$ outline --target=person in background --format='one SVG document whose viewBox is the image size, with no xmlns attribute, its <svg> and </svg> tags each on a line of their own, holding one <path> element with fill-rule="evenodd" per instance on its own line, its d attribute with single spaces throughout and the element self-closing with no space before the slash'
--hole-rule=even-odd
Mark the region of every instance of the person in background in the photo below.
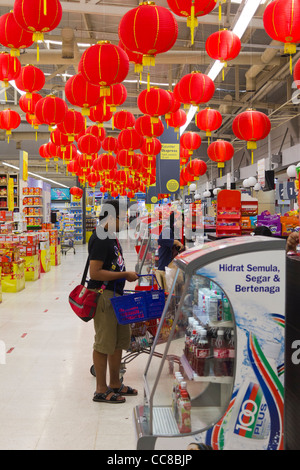
<svg viewBox="0 0 300 470">
<path fill-rule="evenodd" d="M 290 254 L 297 253 L 297 247 L 299 243 L 299 232 L 293 232 L 288 236 L 286 246 L 286 253 L 290 253 L 288 252 L 292 253 Z"/>
<path fill-rule="evenodd" d="M 137 391 L 128 386 L 122 385 L 119 376 L 122 354 L 122 350 L 129 350 L 131 337 L 129 325 L 119 325 L 110 300 L 115 294 L 122 295 L 126 280 L 132 282 L 138 279 L 137 273 L 126 270 L 121 246 L 116 236 L 121 227 L 121 220 L 126 217 L 126 210 L 121 211 L 118 200 L 105 202 L 101 209 L 100 222 L 89 241 L 88 248 L 90 259 L 90 264 L 88 288 L 98 290 L 100 294 L 94 319 L 95 337 L 93 349 L 93 357 L 96 380 L 96 390 L 92 401 L 117 404 L 125 402 L 124 395 L 136 395 Z M 107 369 L 109 369 L 109 384 L 107 384 Z"/>
<path fill-rule="evenodd" d="M 167 289 L 165 274 L 165 269 L 179 252 L 184 250 L 184 245 L 178 240 L 174 238 L 174 225 L 175 215 L 172 210 L 169 217 L 169 223 L 163 227 L 158 239 L 158 256 L 159 258 L 158 263 L 158 267 L 156 271 L 156 275 L 159 283 L 164 290 L 168 290 Z M 181 223 L 181 218 L 176 219 L 182 224 Z"/>
<path fill-rule="evenodd" d="M 273 235 L 269 227 L 265 226 L 259 226 L 254 229 L 253 234 L 255 236 L 259 236 L 257 235 L 263 236 L 272 237 Z"/>
</svg>

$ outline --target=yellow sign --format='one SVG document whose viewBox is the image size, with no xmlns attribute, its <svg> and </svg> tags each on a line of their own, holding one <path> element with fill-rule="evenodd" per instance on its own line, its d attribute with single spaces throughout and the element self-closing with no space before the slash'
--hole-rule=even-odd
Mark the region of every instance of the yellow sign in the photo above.
<svg viewBox="0 0 300 470">
<path fill-rule="evenodd" d="M 9 178 L 8 183 L 8 189 L 7 202 L 9 212 L 14 210 L 14 182 L 13 178 Z"/>
<path fill-rule="evenodd" d="M 178 144 L 162 144 L 162 146 L 160 154 L 160 159 L 163 160 L 179 160 L 180 156 L 180 145 Z"/>
<path fill-rule="evenodd" d="M 157 203 L 158 202 L 158 198 L 156 196 L 152 196 L 151 198 L 151 202 L 153 203 Z"/>
<path fill-rule="evenodd" d="M 27 181 L 28 177 L 28 152 L 24 151 L 23 152 L 23 181 Z"/>
<path fill-rule="evenodd" d="M 169 192 L 177 192 L 179 188 L 179 184 L 177 180 L 173 179 L 170 179 L 166 184 L 166 186 Z"/>
</svg>

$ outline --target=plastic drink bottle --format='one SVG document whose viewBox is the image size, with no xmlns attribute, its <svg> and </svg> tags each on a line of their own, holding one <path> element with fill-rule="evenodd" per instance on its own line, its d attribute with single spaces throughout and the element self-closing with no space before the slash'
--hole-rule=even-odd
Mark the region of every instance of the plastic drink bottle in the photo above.
<svg viewBox="0 0 300 470">
<path fill-rule="evenodd" d="M 224 296 L 223 301 L 223 320 L 226 321 L 232 321 L 232 318 L 230 305 L 228 300 L 227 297 Z"/>
<path fill-rule="evenodd" d="M 215 377 L 216 376 L 226 376 L 227 374 L 227 364 L 226 364 L 228 353 L 227 347 L 224 338 L 224 331 L 220 328 L 217 333 L 217 338 L 215 341 L 213 349 L 214 372 Z"/>
<path fill-rule="evenodd" d="M 200 333 L 199 341 L 197 345 L 196 351 L 195 366 L 194 371 L 200 376 L 205 376 L 209 375 L 209 363 L 210 349 L 209 344 L 207 338 L 207 334 L 206 330 L 202 329 Z"/>
<path fill-rule="evenodd" d="M 235 357 L 235 349 L 234 334 L 234 330 L 231 330 L 231 337 L 228 344 L 227 348 L 228 352 L 227 363 L 227 375 L 229 376 L 233 376 L 234 367 Z"/>
<path fill-rule="evenodd" d="M 180 433 L 190 433 L 191 431 L 191 403 L 190 399 L 186 390 L 181 390 L 180 396 L 178 402 L 178 428 Z"/>
</svg>

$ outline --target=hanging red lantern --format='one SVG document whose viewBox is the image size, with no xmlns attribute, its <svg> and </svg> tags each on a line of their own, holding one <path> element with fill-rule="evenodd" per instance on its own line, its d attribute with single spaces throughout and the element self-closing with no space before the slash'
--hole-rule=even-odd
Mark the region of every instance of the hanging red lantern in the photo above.
<svg viewBox="0 0 300 470">
<path fill-rule="evenodd" d="M 207 169 L 207 164 L 202 160 L 197 158 L 192 160 L 187 164 L 186 168 L 189 173 L 194 176 L 195 180 L 198 180 L 200 176 L 202 176 L 206 173 Z"/>
<path fill-rule="evenodd" d="M 69 109 L 66 113 L 64 118 L 57 126 L 59 130 L 63 133 L 68 135 L 69 141 L 70 142 L 74 141 L 75 137 L 75 135 L 79 134 L 84 128 L 85 125 L 84 118 L 80 112 L 76 111 L 73 109 Z"/>
<path fill-rule="evenodd" d="M 51 156 L 49 154 L 47 150 L 47 144 L 44 144 L 39 147 L 39 153 L 42 158 L 45 159 L 46 163 L 46 171 L 48 171 L 48 164 L 50 160 Z"/>
<path fill-rule="evenodd" d="M 110 136 L 108 136 L 103 140 L 102 145 L 104 151 L 110 153 L 117 153 L 118 145 L 117 138 Z"/>
<path fill-rule="evenodd" d="M 147 138 L 148 141 L 151 141 L 153 137 L 158 137 L 162 135 L 164 131 L 164 126 L 161 120 L 159 119 L 158 118 L 157 122 L 152 122 L 152 120 L 151 116 L 147 115 L 143 115 L 138 118 L 135 123 L 135 128 L 138 133 L 142 136 Z"/>
<path fill-rule="evenodd" d="M 141 157 L 141 155 L 139 154 L 133 153 L 135 154 L 131 155 L 131 163 L 130 168 L 133 172 L 134 174 L 140 170 L 142 162 Z"/>
<path fill-rule="evenodd" d="M 93 154 L 94 154 L 98 153 L 101 147 L 101 143 L 99 139 L 93 135 L 91 134 L 84 134 L 78 141 L 78 145 L 79 151 L 83 153 L 88 155 L 89 157 Z"/>
<path fill-rule="evenodd" d="M 56 163 L 59 159 L 59 146 L 55 145 L 52 141 L 49 141 L 46 145 L 46 147 L 47 151 L 51 158 L 53 158 Z"/>
<path fill-rule="evenodd" d="M 176 15 L 187 18 L 187 25 L 191 30 L 191 44 L 194 44 L 194 29 L 198 26 L 198 22 L 197 17 L 200 17 L 206 15 L 212 11 L 216 5 L 217 0 L 167 0 L 170 8 Z"/>
<path fill-rule="evenodd" d="M 213 81 L 206 75 L 196 71 L 182 77 L 178 83 L 174 88 L 174 95 L 176 99 L 185 105 L 192 105 L 197 106 L 201 103 L 206 103 L 210 101 L 214 94 L 215 90 L 215 86 Z"/>
<path fill-rule="evenodd" d="M 116 168 L 117 164 L 116 158 L 113 155 L 109 154 L 103 154 L 99 157 L 100 159 L 100 164 L 103 172 L 108 172 Z"/>
<path fill-rule="evenodd" d="M 134 128 L 129 128 L 121 131 L 118 137 L 118 141 L 119 149 L 123 148 L 129 150 L 132 154 L 135 150 L 139 149 L 142 144 L 142 138 Z"/>
<path fill-rule="evenodd" d="M 133 154 L 126 149 L 122 149 L 117 153 L 116 160 L 117 158 L 117 163 L 122 167 L 124 167 L 129 168 L 132 164 L 133 158 Z"/>
<path fill-rule="evenodd" d="M 143 70 L 143 54 L 129 50 L 120 40 L 118 45 L 126 52 L 130 62 L 134 64 L 134 72 L 142 74 L 141 73 Z"/>
<path fill-rule="evenodd" d="M 35 114 L 32 114 L 26 113 L 26 120 L 33 128 L 37 130 L 40 125 L 41 125 L 40 121 L 36 118 Z"/>
<path fill-rule="evenodd" d="M 92 172 L 88 175 L 87 180 L 90 187 L 95 188 L 99 181 L 99 177 L 96 172 Z"/>
<path fill-rule="evenodd" d="M 190 173 L 186 167 L 185 167 L 181 169 L 181 172 L 180 172 L 185 182 L 186 181 L 188 183 L 193 182 L 195 179 L 194 175 Z"/>
<path fill-rule="evenodd" d="M 15 81 L 16 87 L 21 90 L 26 92 L 27 98 L 30 98 L 33 93 L 40 91 L 43 87 L 45 83 L 45 76 L 43 71 L 33 65 L 27 65 L 22 67 L 19 75 Z"/>
<path fill-rule="evenodd" d="M 33 34 L 32 38 L 34 42 L 43 41 L 44 37 L 44 33 L 54 30 L 60 23 L 62 16 L 62 8 L 59 0 L 15 0 L 13 10 L 15 19 L 21 28 Z M 37 58 L 39 61 L 39 48 Z"/>
<path fill-rule="evenodd" d="M 167 122 L 169 126 L 174 128 L 175 132 L 179 132 L 180 127 L 181 127 L 186 123 L 187 119 L 187 117 L 185 111 L 181 109 L 180 109 L 174 113 L 172 113 L 170 114 L 170 118 L 167 119 Z"/>
<path fill-rule="evenodd" d="M 83 195 L 83 190 L 81 188 L 74 186 L 76 187 L 71 187 L 70 190 L 70 194 L 76 199 L 81 199 Z"/>
<path fill-rule="evenodd" d="M 117 108 L 118 107 L 122 105 L 126 101 L 127 97 L 127 90 L 125 86 L 121 83 L 116 83 L 118 84 L 111 85 L 110 88 L 110 93 L 106 100 L 106 104 L 110 107 L 110 111 L 115 112 Z"/>
<path fill-rule="evenodd" d="M 117 112 L 116 112 L 114 116 L 114 127 L 120 130 L 121 130 L 134 127 L 135 122 L 135 118 L 133 114 L 128 111 L 122 110 Z"/>
<path fill-rule="evenodd" d="M 84 116 L 88 116 L 90 113 L 90 108 L 94 106 L 99 102 L 100 98 L 100 85 L 95 85 L 86 80 L 81 73 L 80 73 L 73 76 L 68 79 L 65 85 L 65 92 L 67 100 L 74 106 L 82 107 L 81 111 Z"/>
<path fill-rule="evenodd" d="M 124 46 L 130 50 L 136 52 L 143 54 L 143 65 L 155 66 L 155 55 L 166 52 L 172 48 L 176 41 L 178 34 L 178 25 L 173 15 L 167 8 L 155 5 L 155 2 L 150 1 L 142 3 L 137 7 L 130 10 L 123 16 L 119 24 L 119 37 Z"/>
<path fill-rule="evenodd" d="M 33 43 L 32 33 L 29 33 L 19 26 L 15 19 L 14 15 L 12 11 L 8 12 L 0 17 L 0 43 L 5 47 L 9 48 L 11 56 L 20 56 L 20 49 L 24 49 L 30 47 Z"/>
<path fill-rule="evenodd" d="M 229 142 L 222 140 L 217 140 L 209 145 L 208 148 L 207 152 L 210 159 L 211 160 L 218 163 L 218 168 L 222 168 L 225 166 L 223 162 L 228 161 L 233 157 L 234 153 L 234 149 L 233 145 Z"/>
<path fill-rule="evenodd" d="M 18 58 L 12 56 L 7 52 L 1 52 L 0 55 L 0 81 L 2 81 L 5 87 L 9 87 L 9 81 L 14 80 L 19 76 L 21 69 L 21 64 Z"/>
<path fill-rule="evenodd" d="M 170 114 L 175 112 L 178 111 L 181 105 L 181 102 L 176 99 L 173 91 L 168 90 L 168 92 L 171 98 L 171 106 L 169 112 L 166 114 L 165 119 L 167 120 L 170 116 Z"/>
<path fill-rule="evenodd" d="M 76 159 L 78 155 L 76 146 L 73 144 L 69 144 L 64 147 L 60 146 L 58 148 L 58 157 L 63 160 L 64 163 L 67 163 L 71 161 Z"/>
<path fill-rule="evenodd" d="M 110 94 L 110 86 L 114 84 L 122 82 L 126 77 L 129 71 L 129 60 L 127 55 L 123 49 L 116 45 L 111 44 L 109 41 L 100 41 L 99 43 L 91 46 L 83 53 L 78 66 L 78 71 L 81 72 L 85 79 L 96 85 L 101 85 L 101 96 L 106 96 Z"/>
<path fill-rule="evenodd" d="M 100 100 L 98 104 L 90 109 L 90 116 L 89 116 L 91 121 L 95 122 L 101 127 L 103 126 L 103 122 L 106 122 L 111 120 L 113 116 L 113 113 L 106 104 L 106 103 L 103 99 L 101 100 Z"/>
<path fill-rule="evenodd" d="M 161 142 L 156 138 L 155 137 L 150 140 L 144 139 L 142 144 L 140 148 L 141 152 L 149 156 L 155 156 L 159 154 L 161 150 L 162 146 Z"/>
<path fill-rule="evenodd" d="M 247 148 L 251 150 L 251 162 L 253 165 L 253 150 L 257 148 L 257 141 L 262 140 L 267 137 L 271 130 L 271 124 L 270 120 L 267 115 L 261 112 L 251 109 L 246 110 L 248 111 L 243 112 L 236 117 L 233 121 L 232 125 L 232 129 L 235 135 L 238 139 L 247 141 Z"/>
<path fill-rule="evenodd" d="M 119 194 L 118 191 L 113 191 L 112 190 L 111 195 L 113 198 L 117 198 Z"/>
<path fill-rule="evenodd" d="M 65 150 L 67 146 L 69 143 L 68 137 L 67 135 L 62 133 L 57 127 L 56 129 L 51 132 L 50 134 L 50 138 L 54 145 L 59 146 L 63 149 Z"/>
<path fill-rule="evenodd" d="M 200 147 L 201 143 L 201 139 L 200 135 L 195 132 L 185 132 L 180 138 L 180 145 L 184 148 L 188 150 L 190 155 L 192 155 L 194 151 L 198 149 Z"/>
<path fill-rule="evenodd" d="M 106 132 L 104 128 L 103 127 L 99 127 L 96 125 L 92 125 L 87 128 L 85 132 L 87 134 L 92 134 L 100 140 L 101 143 L 105 138 L 106 136 Z"/>
<path fill-rule="evenodd" d="M 222 124 L 222 116 L 220 112 L 211 108 L 207 107 L 196 114 L 195 121 L 196 126 L 201 130 L 206 132 L 206 136 L 210 137 L 212 132 L 218 129 Z"/>
<path fill-rule="evenodd" d="M 8 137 L 8 144 L 9 142 L 9 136 L 11 135 L 11 131 L 12 129 L 16 129 L 20 125 L 21 121 L 20 115 L 15 111 L 8 109 L 6 109 L 0 112 L 0 128 L 6 130 L 6 134 Z"/>
<path fill-rule="evenodd" d="M 41 95 L 37 93 L 33 93 L 31 97 L 32 98 L 27 98 L 26 94 L 22 95 L 19 100 L 19 105 L 22 111 L 26 113 L 33 114 L 35 113 L 35 108 L 37 103 L 42 97 Z"/>
<path fill-rule="evenodd" d="M 180 166 L 182 166 L 186 164 L 189 161 L 190 157 L 189 150 L 186 149 L 181 147 L 180 150 Z"/>
<path fill-rule="evenodd" d="M 72 161 L 68 162 L 67 167 L 68 172 L 70 173 L 74 176 L 76 175 L 79 168 L 79 165 L 77 161 L 75 160 L 70 160 Z"/>
<path fill-rule="evenodd" d="M 241 41 L 239 37 L 234 33 L 226 29 L 222 29 L 212 34 L 207 38 L 205 46 L 207 54 L 213 59 L 221 61 L 226 67 L 228 61 L 232 60 L 238 56 L 240 52 L 241 48 Z"/>
<path fill-rule="evenodd" d="M 293 0 L 273 0 L 266 8 L 263 15 L 263 22 L 266 33 L 274 40 L 279 41 L 284 43 L 284 54 L 290 54 L 290 62 L 291 74 L 292 72 L 292 60 L 291 55 L 296 53 L 296 46 L 300 41 L 300 5 L 299 1 Z"/>
<path fill-rule="evenodd" d="M 60 98 L 53 95 L 50 95 L 46 97 L 39 100 L 36 105 L 35 110 L 35 114 L 39 121 L 43 124 L 48 124 L 50 132 L 53 126 L 58 125 L 64 120 L 68 109 L 66 104 L 64 100 Z"/>
<path fill-rule="evenodd" d="M 139 108 L 142 113 L 146 115 L 150 115 L 152 122 L 158 122 L 159 116 L 167 114 L 170 111 L 172 103 L 171 97 L 168 91 L 155 87 L 149 89 L 143 90 L 138 96 L 137 103 Z"/>
</svg>

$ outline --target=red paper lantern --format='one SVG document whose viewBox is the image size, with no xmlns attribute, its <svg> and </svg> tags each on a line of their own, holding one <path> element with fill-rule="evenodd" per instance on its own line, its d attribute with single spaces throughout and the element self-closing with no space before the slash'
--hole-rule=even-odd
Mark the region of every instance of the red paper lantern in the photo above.
<svg viewBox="0 0 300 470">
<path fill-rule="evenodd" d="M 83 194 L 83 190 L 81 188 L 77 187 L 71 187 L 70 190 L 70 194 L 76 199 L 81 199 L 81 198 Z"/>
<path fill-rule="evenodd" d="M 138 96 L 137 103 L 140 110 L 143 114 L 150 115 L 152 118 L 152 122 L 158 122 L 159 116 L 167 114 L 170 111 L 172 103 L 171 97 L 168 91 L 156 87 L 154 88 L 150 88 L 150 90 L 143 90 Z"/>
<path fill-rule="evenodd" d="M 5 87 L 9 87 L 9 81 L 14 80 L 19 76 L 21 69 L 21 64 L 18 58 L 12 56 L 7 52 L 1 52 L 0 55 L 0 81 L 4 82 Z"/>
<path fill-rule="evenodd" d="M 110 93 L 106 100 L 106 103 L 109 107 L 112 112 L 115 112 L 117 107 L 123 105 L 127 98 L 127 90 L 125 86 L 121 83 L 116 83 L 118 84 L 111 85 L 110 88 Z"/>
<path fill-rule="evenodd" d="M 207 38 L 205 46 L 207 54 L 212 58 L 220 61 L 226 64 L 228 61 L 232 60 L 237 57 L 240 52 L 241 48 L 241 42 L 239 37 L 234 33 L 226 29 L 222 29 L 212 34 Z"/>
<path fill-rule="evenodd" d="M 62 159 L 64 163 L 68 163 L 69 161 L 74 160 L 76 159 L 78 155 L 76 146 L 73 144 L 69 144 L 64 147 L 59 146 L 58 149 L 58 157 Z"/>
<path fill-rule="evenodd" d="M 218 168 L 222 168 L 225 166 L 223 162 L 228 161 L 233 157 L 234 153 L 234 149 L 233 145 L 229 142 L 222 140 L 217 140 L 209 145 L 208 148 L 207 152 L 210 159 L 211 160 L 218 163 Z"/>
<path fill-rule="evenodd" d="M 90 120 L 97 123 L 100 127 L 103 126 L 103 122 L 106 122 L 113 118 L 113 113 L 106 104 L 106 103 L 103 99 L 101 100 L 100 100 L 98 104 L 90 109 Z"/>
<path fill-rule="evenodd" d="M 81 113 L 72 109 L 68 109 L 66 113 L 64 118 L 57 126 L 59 130 L 63 133 L 68 135 L 69 141 L 70 142 L 71 142 L 75 139 L 75 135 L 79 134 L 84 128 L 85 125 L 84 118 Z"/>
<path fill-rule="evenodd" d="M 189 150 L 186 149 L 181 147 L 180 150 L 180 166 L 182 166 L 186 164 L 189 161 L 190 157 Z"/>
<path fill-rule="evenodd" d="M 26 120 L 34 129 L 38 129 L 39 125 L 41 125 L 40 121 L 36 118 L 35 114 L 32 114 L 26 113 Z"/>
<path fill-rule="evenodd" d="M 151 156 L 155 156 L 159 154 L 161 150 L 162 145 L 160 141 L 156 138 L 152 138 L 151 140 L 144 139 L 140 149 L 142 153 Z"/>
<path fill-rule="evenodd" d="M 82 74 L 79 73 L 69 78 L 66 83 L 65 88 L 65 92 L 67 100 L 74 106 L 82 107 L 82 114 L 88 116 L 90 113 L 90 108 L 94 106 L 99 102 L 100 98 L 100 86 L 92 84 L 84 78 Z"/>
<path fill-rule="evenodd" d="M 186 168 L 189 173 L 194 176 L 195 180 L 198 180 L 200 176 L 202 176 L 206 173 L 207 169 L 207 164 L 202 160 L 196 158 L 196 159 L 191 160 L 187 165 Z"/>
<path fill-rule="evenodd" d="M 32 93 L 31 98 L 27 98 L 27 94 L 22 95 L 19 100 L 19 105 L 22 111 L 26 113 L 33 114 L 35 113 L 35 108 L 37 103 L 42 97 L 41 95 L 37 93 Z"/>
<path fill-rule="evenodd" d="M 117 164 L 116 159 L 113 155 L 109 154 L 103 154 L 99 157 L 100 159 L 100 165 L 102 169 L 102 171 L 107 172 L 111 171 L 111 170 L 115 169 Z"/>
<path fill-rule="evenodd" d="M 10 55 L 16 56 L 20 55 L 20 49 L 24 49 L 30 47 L 33 43 L 32 33 L 29 33 L 19 26 L 15 19 L 14 15 L 12 11 L 8 12 L 0 17 L 0 43 L 5 47 L 10 48 Z"/>
<path fill-rule="evenodd" d="M 267 137 L 270 132 L 271 128 L 271 124 L 270 120 L 267 115 L 261 112 L 251 109 L 246 110 L 248 111 L 243 112 L 237 116 L 233 121 L 232 125 L 232 129 L 235 135 L 238 139 L 247 141 L 247 148 L 251 150 L 252 156 L 252 164 L 253 162 L 253 150 L 257 148 L 256 142 L 263 139 Z"/>
<path fill-rule="evenodd" d="M 15 19 L 21 28 L 33 34 L 33 41 L 40 41 L 44 39 L 44 33 L 54 30 L 60 23 L 62 16 L 62 8 L 59 0 L 15 0 L 13 10 Z"/>
<path fill-rule="evenodd" d="M 40 91 L 43 87 L 45 83 L 45 76 L 43 71 L 33 65 L 27 65 L 23 67 L 22 66 L 19 76 L 16 78 L 15 83 L 18 89 L 26 92 L 27 98 L 31 97 L 32 93 Z"/>
<path fill-rule="evenodd" d="M 85 79 L 96 85 L 101 85 L 101 95 L 105 96 L 110 94 L 110 86 L 114 84 L 122 82 L 126 77 L 129 71 L 129 60 L 127 55 L 123 49 L 116 45 L 114 45 L 107 41 L 102 41 L 97 44 L 90 46 L 83 54 L 78 66 L 78 71 L 81 72 Z"/>
<path fill-rule="evenodd" d="M 121 41 L 119 41 L 119 45 L 126 53 L 131 63 L 134 63 L 134 69 L 135 73 L 141 73 L 143 70 L 143 64 L 142 66 L 143 60 L 143 54 L 129 50 Z"/>
<path fill-rule="evenodd" d="M 177 100 L 186 105 L 192 105 L 197 106 L 201 103 L 206 103 L 211 100 L 214 94 L 215 90 L 215 86 L 213 81 L 206 75 L 199 72 L 193 72 L 182 77 L 178 83 L 174 88 L 174 95 Z"/>
<path fill-rule="evenodd" d="M 118 143 L 117 138 L 110 136 L 109 136 L 105 138 L 102 143 L 103 150 L 105 150 L 105 152 L 112 153 L 117 153 L 118 145 Z"/>
<path fill-rule="evenodd" d="M 37 119 L 43 124 L 48 124 L 50 132 L 53 126 L 58 125 L 64 120 L 67 112 L 67 105 L 64 100 L 60 98 L 53 95 L 50 95 L 46 97 L 39 100 L 36 105 L 35 112 Z"/>
<path fill-rule="evenodd" d="M 65 150 L 67 146 L 69 143 L 68 135 L 64 134 L 57 128 L 55 130 L 50 133 L 50 138 L 54 145 L 59 146 L 63 149 Z"/>
<path fill-rule="evenodd" d="M 143 2 L 137 7 L 130 10 L 123 16 L 119 24 L 119 37 L 124 46 L 130 50 L 136 52 L 143 54 L 143 65 L 155 65 L 155 55 L 166 52 L 172 48 L 176 41 L 178 34 L 178 25 L 172 13 L 166 8 L 160 6 L 156 6 L 154 2 Z"/>
<path fill-rule="evenodd" d="M 121 149 L 117 154 L 117 156 L 116 156 L 118 164 L 122 167 L 126 167 L 127 168 L 131 166 L 132 164 L 133 158 L 133 154 L 126 149 Z"/>
<path fill-rule="evenodd" d="M 193 182 L 195 179 L 194 175 L 189 172 L 187 168 L 188 167 L 184 167 L 183 169 L 182 167 L 180 174 L 182 175 L 183 179 L 187 183 Z"/>
<path fill-rule="evenodd" d="M 58 161 L 59 157 L 59 146 L 55 145 L 52 141 L 50 141 L 46 144 L 46 148 L 49 155 L 54 158 L 54 161 Z"/>
<path fill-rule="evenodd" d="M 51 157 L 48 152 L 47 149 L 47 144 L 44 144 L 39 147 L 39 153 L 41 157 L 45 159 L 47 163 L 48 163 Z"/>
<path fill-rule="evenodd" d="M 191 30 L 191 44 L 194 44 L 194 30 L 198 24 L 197 17 L 206 15 L 212 11 L 216 5 L 216 0 L 167 0 L 170 8 L 176 15 L 187 18 L 187 25 Z"/>
<path fill-rule="evenodd" d="M 189 132 L 182 134 L 182 135 L 180 139 L 180 145 L 184 148 L 188 150 L 190 155 L 192 155 L 194 151 L 198 149 L 200 147 L 201 143 L 201 139 L 200 135 L 195 132 Z"/>
<path fill-rule="evenodd" d="M 284 43 L 284 53 L 292 55 L 296 53 L 296 46 L 300 41 L 300 5 L 299 1 L 293 0 L 273 0 L 266 8 L 263 15 L 263 22 L 266 33 L 274 40 L 279 41 Z M 292 67 L 292 60 L 291 62 L 291 69 Z"/>
<path fill-rule="evenodd" d="M 89 186 L 94 188 L 98 183 L 99 181 L 99 177 L 96 172 L 92 172 L 88 175 L 87 179 Z"/>
<path fill-rule="evenodd" d="M 98 153 L 101 147 L 101 143 L 99 139 L 93 135 L 91 134 L 84 134 L 78 141 L 78 147 L 80 151 L 81 152 L 90 156 L 93 154 Z"/>
<path fill-rule="evenodd" d="M 106 132 L 104 128 L 103 127 L 99 127 L 96 125 L 92 125 L 87 128 L 85 132 L 87 134 L 92 134 L 100 140 L 101 143 L 105 138 L 106 136 Z"/>
<path fill-rule="evenodd" d="M 159 119 L 158 118 L 157 122 L 152 122 L 152 120 L 151 116 L 147 115 L 143 115 L 138 118 L 135 123 L 135 128 L 138 133 L 142 136 L 146 137 L 148 141 L 152 141 L 152 137 L 158 137 L 162 135 L 164 131 L 164 126 L 161 120 Z"/>
<path fill-rule="evenodd" d="M 178 111 L 181 105 L 181 102 L 176 99 L 174 94 L 172 91 L 168 90 L 168 92 L 171 98 L 171 106 L 169 111 L 166 115 L 165 117 L 167 120 L 170 116 L 170 114 L 175 112 Z"/>
<path fill-rule="evenodd" d="M 116 112 L 114 116 L 114 127 L 120 130 L 121 130 L 134 127 L 135 122 L 135 118 L 133 114 L 130 112 L 123 110 Z"/>
<path fill-rule="evenodd" d="M 220 112 L 211 108 L 207 107 L 196 114 L 195 121 L 196 126 L 201 130 L 206 132 L 206 136 L 210 137 L 212 132 L 213 131 L 217 130 L 222 124 L 222 116 Z"/>
<path fill-rule="evenodd" d="M 68 162 L 67 167 L 68 172 L 72 173 L 73 176 L 75 176 L 79 168 L 79 165 L 77 161 L 75 160 L 70 160 L 72 161 Z"/>
<path fill-rule="evenodd" d="M 132 154 L 134 150 L 135 150 L 139 149 L 142 144 L 142 138 L 134 128 L 130 129 L 129 127 L 129 129 L 125 129 L 121 131 L 118 137 L 118 144 L 120 149 L 124 148 L 125 149 L 129 150 Z"/>
<path fill-rule="evenodd" d="M 20 115 L 15 111 L 8 109 L 6 109 L 0 112 L 0 128 L 6 130 L 6 134 L 8 137 L 8 143 L 9 141 L 9 137 L 11 134 L 11 130 L 16 128 L 20 125 L 21 121 Z"/>
<path fill-rule="evenodd" d="M 174 113 L 172 113 L 170 114 L 170 118 L 167 119 L 167 122 L 170 127 L 174 127 L 175 132 L 178 132 L 180 128 L 181 127 L 186 123 L 187 119 L 187 117 L 185 111 L 181 109 L 180 109 Z"/>
<path fill-rule="evenodd" d="M 113 198 L 117 198 L 119 194 L 118 191 L 113 191 L 112 190 L 111 195 Z"/>
<path fill-rule="evenodd" d="M 132 159 L 130 167 L 131 169 L 134 173 L 139 171 L 141 167 L 142 162 L 141 157 L 141 155 L 134 153 L 135 154 L 131 155 L 131 159 Z"/>
</svg>

